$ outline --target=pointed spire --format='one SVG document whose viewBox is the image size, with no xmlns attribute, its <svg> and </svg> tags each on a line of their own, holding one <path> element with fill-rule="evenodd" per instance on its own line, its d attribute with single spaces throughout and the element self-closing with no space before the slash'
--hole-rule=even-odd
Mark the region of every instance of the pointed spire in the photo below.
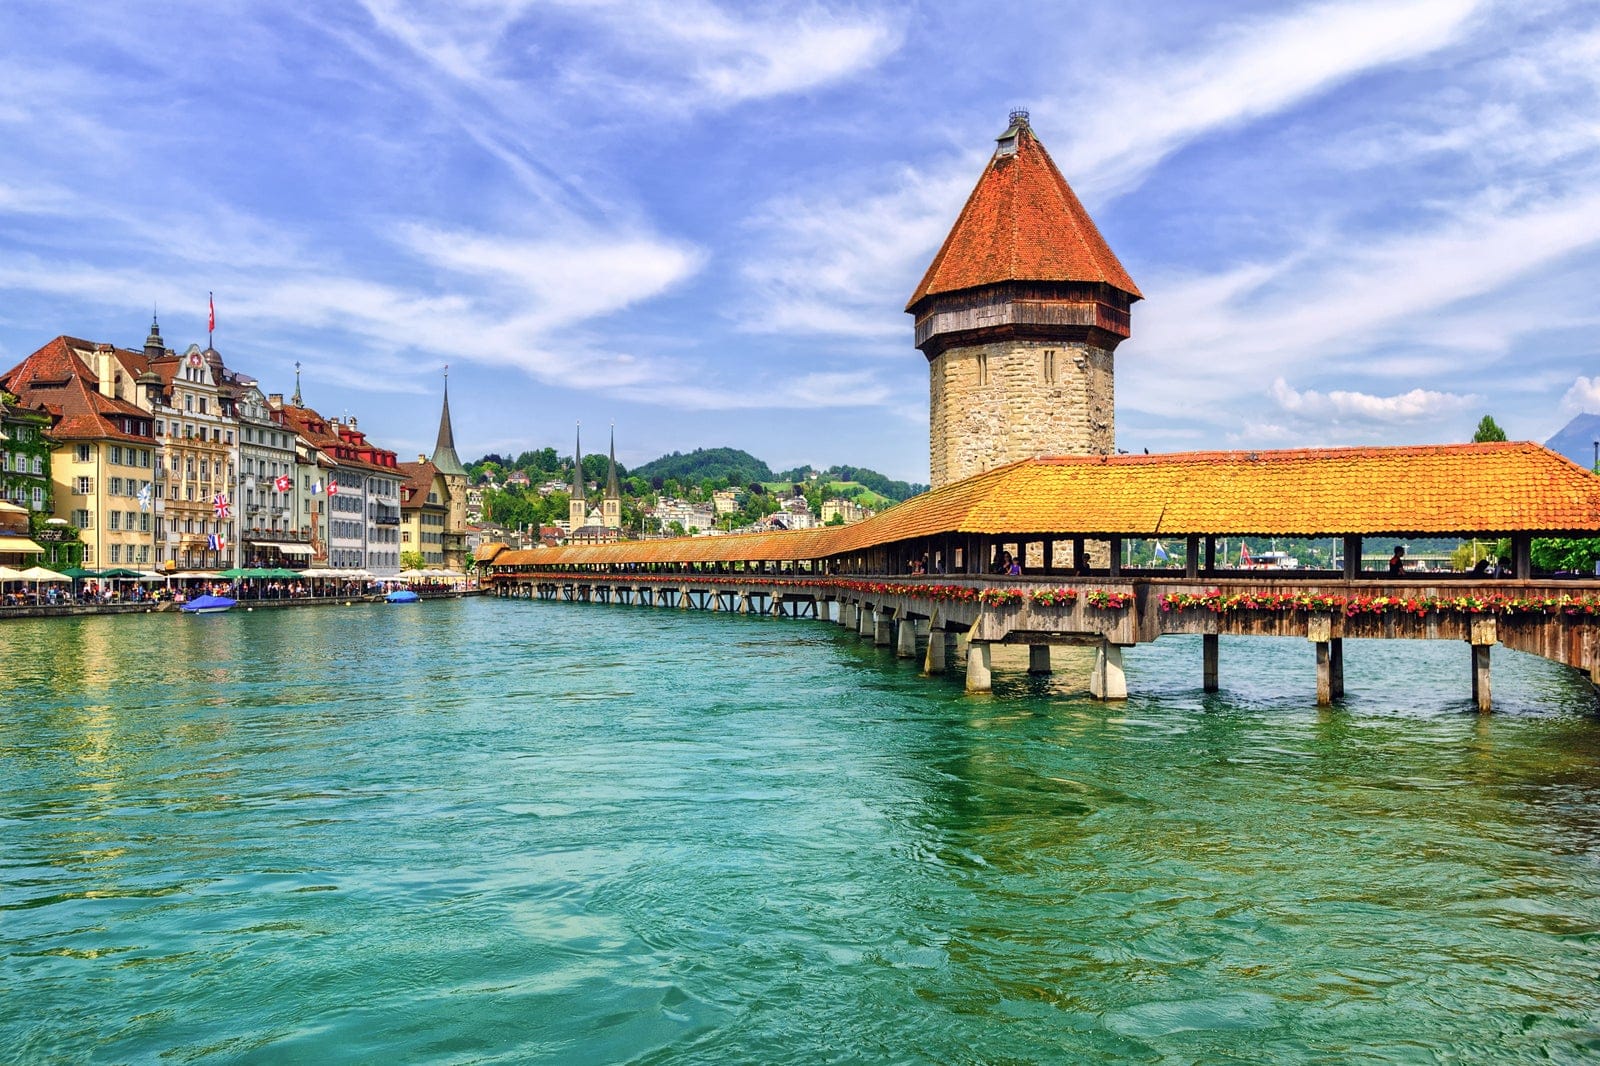
<svg viewBox="0 0 1600 1066">
<path fill-rule="evenodd" d="M 611 429 L 610 454 L 608 480 L 606 494 L 607 498 L 620 500 L 621 495 L 615 457 L 615 432 L 613 423 Z"/>
<path fill-rule="evenodd" d="M 585 495 L 581 446 L 581 421 L 577 426 L 572 490 L 571 495 L 571 501 L 584 501 Z"/>
<path fill-rule="evenodd" d="M 149 359 L 157 358 L 166 352 L 164 342 L 160 334 L 156 311 L 153 306 L 152 321 L 150 332 L 144 343 L 144 354 Z"/>
<path fill-rule="evenodd" d="M 292 404 L 297 407 L 304 407 L 301 391 L 301 364 L 298 360 L 295 364 L 295 389 L 291 399 Z"/>
<path fill-rule="evenodd" d="M 445 379 L 442 411 L 436 446 L 431 461 L 442 475 L 466 477 L 468 473 L 461 461 L 454 447 L 453 432 L 448 403 L 448 363 L 444 369 Z"/>
</svg>

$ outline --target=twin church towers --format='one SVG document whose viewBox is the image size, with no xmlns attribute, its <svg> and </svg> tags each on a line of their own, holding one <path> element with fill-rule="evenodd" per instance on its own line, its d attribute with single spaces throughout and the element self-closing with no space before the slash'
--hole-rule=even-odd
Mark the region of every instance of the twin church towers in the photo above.
<svg viewBox="0 0 1600 1066">
<path fill-rule="evenodd" d="M 1031 129 L 1027 111 L 1014 111 L 990 161 L 905 309 L 915 317 L 915 345 L 927 356 L 930 372 L 930 483 L 934 489 L 1007 463 L 1039 456 L 1105 454 L 1115 452 L 1113 351 L 1130 333 L 1130 307 L 1142 296 Z"/>
</svg>

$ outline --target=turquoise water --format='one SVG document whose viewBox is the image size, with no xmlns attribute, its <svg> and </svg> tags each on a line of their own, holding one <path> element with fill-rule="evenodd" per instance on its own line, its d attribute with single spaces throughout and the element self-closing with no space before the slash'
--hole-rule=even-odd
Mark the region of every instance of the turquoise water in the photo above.
<svg viewBox="0 0 1600 1066">
<path fill-rule="evenodd" d="M 1074 660 L 1049 681 L 997 673 L 995 695 L 973 697 L 826 624 L 649 609 L 477 600 L 398 608 L 363 606 L 188 618 L 155 615 L 5 623 L 0 720 L 0 1058 L 10 1061 L 445 1062 L 1406 1062 L 1600 1058 L 1600 725 L 1588 683 L 1564 668 L 1497 650 L 1494 717 L 1471 714 L 1464 645 L 1347 641 L 1347 704 L 1318 712 L 1310 650 L 1303 641 L 1223 640 L 1223 694 L 1201 694 L 1198 639 L 1171 638 L 1128 655 L 1129 702 L 1099 705 L 1080 693 L 1087 665 Z"/>
</svg>

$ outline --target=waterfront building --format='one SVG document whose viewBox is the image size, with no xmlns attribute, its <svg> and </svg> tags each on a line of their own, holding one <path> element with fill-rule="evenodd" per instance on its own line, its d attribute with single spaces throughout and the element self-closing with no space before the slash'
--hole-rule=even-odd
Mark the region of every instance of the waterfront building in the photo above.
<svg viewBox="0 0 1600 1066">
<path fill-rule="evenodd" d="M 442 528 L 432 531 L 439 534 L 443 568 L 465 573 L 469 560 L 466 538 L 468 522 L 470 475 L 455 450 L 448 398 L 448 382 L 446 378 L 438 435 L 434 452 L 429 461 L 442 482 L 441 499 L 447 510 Z"/>
<path fill-rule="evenodd" d="M 1031 129 L 1026 111 L 1015 111 L 973 192 L 905 308 L 915 319 L 915 343 L 928 359 L 930 378 L 930 481 L 934 489 L 1018 460 L 1050 455 L 1112 454 L 1114 450 L 1113 352 L 1130 331 L 1130 306 L 1142 296 Z"/>
<path fill-rule="evenodd" d="M 56 443 L 48 436 L 52 418 L 44 407 L 27 407 L 9 393 L 0 391 L 0 498 L 31 513 L 50 513 L 53 500 L 50 466 L 52 450 Z"/>
<path fill-rule="evenodd" d="M 821 524 L 828 524 L 838 517 L 843 524 L 852 524 L 871 516 L 875 512 L 861 506 L 852 500 L 842 497 L 835 497 L 824 501 L 821 506 Z"/>
<path fill-rule="evenodd" d="M 224 363 L 218 350 L 193 344 L 180 356 L 168 350 L 155 354 L 160 342 L 154 323 L 144 359 L 123 361 L 130 371 L 139 368 L 140 398 L 154 416 L 156 437 L 163 442 L 167 478 L 165 534 L 157 537 L 157 562 L 178 570 L 221 569 L 238 564 L 234 490 L 238 477 L 237 423 L 230 389 L 223 387 Z"/>
<path fill-rule="evenodd" d="M 242 563 L 247 566 L 304 565 L 312 556 L 309 521 L 302 504 L 309 492 L 303 492 L 298 436 L 286 423 L 280 402 L 276 409 L 252 377 L 229 373 L 224 379 L 234 389 L 234 407 L 238 415 L 239 466 L 236 498 Z"/>
<path fill-rule="evenodd" d="M 141 365 L 142 354 L 64 335 L 54 338 L 0 377 L 0 388 L 17 397 L 20 406 L 49 412 L 55 450 L 48 466 L 52 483 L 48 492 L 55 516 L 77 528 L 83 548 L 78 562 L 87 567 L 149 566 L 159 558 L 164 502 L 159 491 L 163 476 L 159 455 L 162 439 L 154 428 L 159 419 L 137 401 L 137 390 L 160 387 L 159 379 L 131 369 Z"/>
<path fill-rule="evenodd" d="M 398 463 L 398 468 L 405 478 L 401 486 L 400 510 L 401 514 L 400 553 L 415 552 L 421 556 L 424 568 L 465 570 L 447 563 L 446 534 L 450 520 L 451 496 L 448 480 L 440 469 L 424 455 L 419 455 L 416 463 Z"/>
<path fill-rule="evenodd" d="M 404 479 L 395 452 L 372 445 L 360 430 L 356 419 L 330 420 L 308 407 L 286 402 L 281 408 L 286 422 L 321 455 L 316 461 L 320 480 L 313 482 L 309 493 L 321 500 L 312 503 L 313 524 L 326 529 L 328 568 L 364 572 L 376 577 L 394 576 L 400 571 L 400 486 Z"/>
</svg>

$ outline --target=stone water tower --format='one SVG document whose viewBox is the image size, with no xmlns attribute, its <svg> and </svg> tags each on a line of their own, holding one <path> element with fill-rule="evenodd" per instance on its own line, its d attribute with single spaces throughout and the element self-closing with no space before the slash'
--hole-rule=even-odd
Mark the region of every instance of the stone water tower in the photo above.
<svg viewBox="0 0 1600 1066">
<path fill-rule="evenodd" d="M 1029 126 L 1028 112 L 1015 110 L 988 165 L 906 308 L 915 318 L 915 346 L 927 356 L 930 370 L 930 483 L 936 488 L 1023 458 L 1052 455 L 1110 454 L 1115 450 L 1113 350 L 1130 332 L 1130 307 L 1140 293 Z"/>
</svg>

